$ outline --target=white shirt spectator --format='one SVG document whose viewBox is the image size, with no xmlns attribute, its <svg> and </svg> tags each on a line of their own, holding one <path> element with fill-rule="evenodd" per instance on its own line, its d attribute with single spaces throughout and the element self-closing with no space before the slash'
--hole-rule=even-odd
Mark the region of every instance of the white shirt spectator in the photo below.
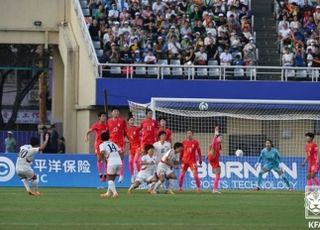
<svg viewBox="0 0 320 230">
<path fill-rule="evenodd" d="M 226 66 L 227 66 L 231 65 L 232 59 L 232 55 L 230 53 L 222 52 L 220 55 L 220 61 L 221 65 Z"/>
<path fill-rule="evenodd" d="M 292 31 L 288 28 L 286 29 L 281 30 L 280 29 L 279 34 L 282 39 L 288 38 L 290 36 L 291 32 Z"/>
<path fill-rule="evenodd" d="M 111 9 L 110 11 L 109 9 L 108 16 L 110 18 L 118 18 L 119 16 L 119 11 L 115 9 Z"/>
<path fill-rule="evenodd" d="M 207 60 L 207 53 L 198 51 L 198 52 L 195 53 L 195 63 L 198 64 L 196 63 L 201 64 L 205 64 L 205 63 Z"/>
<path fill-rule="evenodd" d="M 144 58 L 144 62 L 147 63 L 151 63 L 155 64 L 157 61 L 157 60 L 154 54 L 150 53 L 147 53 L 145 57 Z"/>
<path fill-rule="evenodd" d="M 294 54 L 289 52 L 290 53 L 287 53 L 283 54 L 282 59 L 283 66 L 293 66 L 294 62 Z"/>
<path fill-rule="evenodd" d="M 128 26 L 124 26 L 120 28 L 119 31 L 119 35 L 124 34 L 126 32 L 128 32 L 131 36 L 132 29 L 131 31 L 131 27 Z"/>
<path fill-rule="evenodd" d="M 279 31 L 284 29 L 284 25 L 286 24 L 288 29 L 290 25 L 290 23 L 286 20 L 281 20 L 278 24 L 278 29 Z"/>
<path fill-rule="evenodd" d="M 166 7 L 166 4 L 162 2 L 159 2 L 159 4 L 156 2 L 154 2 L 152 6 L 152 10 L 156 13 L 154 14 L 158 14 L 159 12 L 163 12 Z"/>
<path fill-rule="evenodd" d="M 171 41 L 168 45 L 168 50 L 173 54 L 179 54 L 179 49 L 180 51 L 181 47 L 180 43 L 176 42 L 175 43 L 174 45 Z"/>
<path fill-rule="evenodd" d="M 313 61 L 313 56 L 310 52 L 307 56 L 307 63 L 308 67 L 312 67 Z"/>
</svg>

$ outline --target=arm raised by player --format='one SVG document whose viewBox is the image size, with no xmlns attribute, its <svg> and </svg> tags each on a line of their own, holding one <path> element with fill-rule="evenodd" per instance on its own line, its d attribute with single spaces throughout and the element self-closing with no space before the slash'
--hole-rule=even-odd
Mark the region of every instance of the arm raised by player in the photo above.
<svg viewBox="0 0 320 230">
<path fill-rule="evenodd" d="M 48 143 L 49 139 L 49 134 L 46 134 L 45 136 L 45 140 L 44 141 L 39 148 L 40 151 L 44 150 L 46 147 Z"/>
<path fill-rule="evenodd" d="M 89 135 L 94 131 L 91 129 L 89 130 L 88 130 L 85 136 L 84 141 L 87 142 L 88 142 L 89 138 Z"/>
<path fill-rule="evenodd" d="M 197 146 L 196 147 L 197 149 L 196 150 L 198 155 L 198 159 L 200 166 L 202 163 L 202 156 L 199 142 L 197 142 Z"/>
</svg>

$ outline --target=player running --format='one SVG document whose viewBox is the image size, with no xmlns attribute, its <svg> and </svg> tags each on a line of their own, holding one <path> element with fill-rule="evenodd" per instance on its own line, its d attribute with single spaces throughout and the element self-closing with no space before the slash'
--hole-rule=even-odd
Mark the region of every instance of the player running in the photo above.
<svg viewBox="0 0 320 230">
<path fill-rule="evenodd" d="M 125 147 L 125 142 L 126 132 L 127 126 L 125 121 L 121 116 L 120 118 L 120 113 L 118 108 L 114 107 L 112 110 L 111 115 L 112 116 L 107 122 L 108 127 L 110 134 L 110 141 L 114 142 L 120 149 L 121 153 L 124 153 Z M 124 164 L 122 164 L 122 166 L 120 176 L 118 182 L 122 182 L 124 174 Z"/>
<path fill-rule="evenodd" d="M 319 167 L 318 150 L 318 146 L 314 141 L 314 134 L 309 132 L 305 134 L 306 140 L 307 142 L 305 146 L 306 157 L 302 164 L 303 167 L 307 162 L 308 164 L 307 184 L 309 187 L 310 185 L 311 187 L 314 182 L 314 185 L 318 186 L 319 185 L 319 181 L 316 176 L 317 172 L 318 174 Z"/>
<path fill-rule="evenodd" d="M 284 181 L 287 186 L 289 190 L 291 190 L 289 182 L 287 178 L 282 170 L 279 165 L 281 161 L 279 153 L 277 149 L 273 147 L 273 144 L 271 140 L 267 140 L 265 143 L 265 148 L 261 150 L 261 153 L 257 163 L 256 162 L 255 168 L 257 168 L 260 164 L 264 163 L 259 173 L 258 178 L 258 187 L 256 188 L 256 192 L 257 191 L 261 190 L 262 177 L 264 173 L 269 172 L 273 170 L 278 173 L 278 174 L 283 181 Z"/>
<path fill-rule="evenodd" d="M 129 151 L 129 169 L 131 177 L 131 181 L 133 184 L 134 180 L 135 171 L 136 169 L 136 172 L 140 171 L 140 167 L 139 160 L 138 156 L 136 159 L 136 155 L 138 154 L 138 150 L 140 146 L 141 141 L 140 138 L 140 128 L 134 125 L 134 117 L 131 115 L 129 115 L 128 121 L 128 125 L 126 133 L 130 146 Z"/>
<path fill-rule="evenodd" d="M 32 162 L 35 154 L 38 153 L 43 150 L 47 146 L 49 139 L 49 134 L 45 134 L 45 139 L 42 145 L 40 145 L 40 140 L 37 138 L 33 137 L 30 141 L 30 145 L 24 145 L 20 147 L 20 152 L 18 153 L 18 157 L 16 163 L 16 173 L 20 178 L 23 183 L 26 190 L 29 195 L 36 196 L 41 195 L 38 191 L 38 184 L 37 175 L 36 175 L 31 167 Z M 31 180 L 32 188 L 30 188 L 29 183 Z"/>
<path fill-rule="evenodd" d="M 198 175 L 196 159 L 196 155 L 197 153 L 198 157 L 199 164 L 201 167 L 202 161 L 201 151 L 199 143 L 193 136 L 193 132 L 190 128 L 187 132 L 186 139 L 182 142 L 183 146 L 183 153 L 180 155 L 181 169 L 179 177 L 179 191 L 181 192 L 182 190 L 185 174 L 189 167 L 191 170 L 196 183 L 197 188 L 197 192 L 200 192 L 200 180 Z"/>
<path fill-rule="evenodd" d="M 176 155 L 181 153 L 183 149 L 183 144 L 178 142 L 176 144 L 175 142 L 173 149 L 171 149 L 163 155 L 160 162 L 157 167 L 157 176 L 159 180 L 156 182 L 153 188 L 150 193 L 155 195 L 158 189 L 166 180 L 167 179 L 177 179 L 176 175 L 174 174 L 173 169 L 178 163 L 176 160 Z M 168 191 L 169 194 L 175 194 L 169 186 Z"/>
<path fill-rule="evenodd" d="M 157 179 L 155 175 L 156 171 L 157 164 L 156 163 L 156 158 L 154 155 L 155 150 L 153 145 L 146 145 L 145 150 L 145 155 L 142 156 L 141 161 L 141 171 L 138 173 L 136 178 L 134 182 L 130 187 L 127 193 L 131 193 L 132 191 L 140 186 L 140 184 L 144 183 L 144 182 L 148 184 L 153 182 L 157 182 Z"/>
<path fill-rule="evenodd" d="M 95 152 L 97 159 L 97 167 L 99 175 L 100 181 L 101 181 L 105 182 L 107 177 L 105 173 L 106 171 L 106 166 L 105 161 L 102 156 L 101 156 L 99 147 L 102 142 L 101 137 L 101 135 L 102 133 L 107 131 L 108 130 L 108 126 L 106 122 L 106 119 L 107 117 L 105 112 L 100 112 L 98 116 L 98 121 L 93 124 L 90 129 L 86 134 L 85 138 L 85 142 L 88 142 L 89 136 L 91 133 L 95 132 Z"/>
<path fill-rule="evenodd" d="M 108 185 L 108 189 L 106 193 L 100 194 L 101 197 L 109 197 L 112 195 L 113 199 L 114 198 L 118 197 L 118 193 L 117 193 L 114 181 L 116 177 L 120 175 L 122 164 L 122 160 L 123 156 L 121 151 L 119 147 L 114 143 L 110 141 L 109 140 L 109 132 L 105 132 L 101 134 L 101 138 L 103 142 L 100 146 L 100 151 L 103 157 L 106 159 L 107 163 L 107 173 Z"/>
<path fill-rule="evenodd" d="M 142 135 L 141 138 L 141 146 L 143 150 L 146 145 L 147 145 L 155 143 L 157 139 L 158 123 L 157 121 L 152 118 L 153 113 L 152 110 L 151 110 L 147 108 L 146 111 L 146 115 L 145 119 L 142 120 L 140 126 Z"/>
<path fill-rule="evenodd" d="M 172 131 L 168 128 L 166 126 L 166 118 L 162 117 L 159 120 L 160 128 L 159 126 L 158 133 L 158 137 L 160 137 L 159 133 L 164 131 L 166 134 L 166 141 L 170 143 L 172 142 Z"/>
<path fill-rule="evenodd" d="M 220 178 L 221 169 L 220 166 L 219 161 L 221 149 L 221 137 L 219 133 L 219 126 L 215 127 L 215 131 L 214 136 L 210 145 L 207 157 L 210 164 L 212 168 L 212 170 L 215 175 L 215 177 L 213 182 L 213 186 L 212 193 L 221 193 L 218 189 Z"/>
</svg>

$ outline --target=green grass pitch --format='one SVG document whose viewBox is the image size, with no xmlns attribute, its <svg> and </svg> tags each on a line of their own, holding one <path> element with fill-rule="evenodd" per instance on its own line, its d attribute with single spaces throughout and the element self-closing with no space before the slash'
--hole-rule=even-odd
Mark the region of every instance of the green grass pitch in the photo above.
<svg viewBox="0 0 320 230">
<path fill-rule="evenodd" d="M 199 194 L 189 191 L 173 195 L 160 194 L 151 196 L 144 191 L 136 191 L 129 196 L 125 190 L 120 190 L 120 197 L 116 199 L 105 199 L 98 197 L 104 190 L 91 189 L 43 188 L 39 190 L 44 194 L 39 197 L 29 197 L 22 188 L 0 188 L 0 230 L 13 229 L 45 229 L 53 229 L 57 230 L 68 229 L 113 229 L 163 229 L 185 229 L 249 230 L 274 230 L 285 229 L 296 230 L 307 229 L 307 223 L 304 217 L 304 192 L 270 191 L 225 191 L 221 194 L 212 194 L 206 191 Z"/>
</svg>

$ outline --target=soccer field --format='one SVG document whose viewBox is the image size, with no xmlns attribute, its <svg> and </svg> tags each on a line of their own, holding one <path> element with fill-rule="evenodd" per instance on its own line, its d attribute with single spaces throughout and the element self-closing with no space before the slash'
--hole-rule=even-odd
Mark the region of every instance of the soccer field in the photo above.
<svg viewBox="0 0 320 230">
<path fill-rule="evenodd" d="M 39 197 L 29 197 L 22 188 L 1 188 L 0 205 L 0 229 L 79 229 L 199 229 L 240 230 L 291 229 L 307 229 L 307 224 L 304 218 L 304 196 L 302 192 L 269 191 L 225 191 L 221 194 L 212 194 L 206 191 L 199 194 L 191 191 L 173 195 L 160 194 L 151 196 L 143 191 L 137 191 L 129 196 L 124 189 L 120 191 L 120 197 L 116 199 L 105 199 L 98 197 L 102 190 L 92 189 L 62 189 L 42 188 L 43 195 Z"/>
</svg>

